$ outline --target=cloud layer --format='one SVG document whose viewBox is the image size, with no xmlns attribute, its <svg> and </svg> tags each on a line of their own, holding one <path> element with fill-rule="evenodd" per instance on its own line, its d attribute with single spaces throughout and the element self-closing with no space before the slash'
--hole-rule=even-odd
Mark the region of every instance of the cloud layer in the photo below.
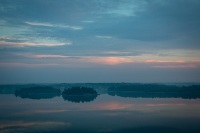
<svg viewBox="0 0 200 133">
<path fill-rule="evenodd" d="M 134 82 L 135 77 L 133 75 L 137 73 L 139 76 L 137 81 L 143 78 L 150 82 L 152 77 L 145 74 L 150 73 L 156 76 L 154 82 L 158 79 L 162 79 L 162 81 L 171 81 L 170 76 L 164 77 L 170 73 L 179 81 L 199 81 L 200 77 L 195 74 L 199 72 L 200 43 L 200 0 L 156 0 L 152 1 L 146 0 L 89 0 L 86 1 L 80 0 L 61 0 L 57 1 L 51 0 L 47 1 L 43 0 L 34 0 L 6 1 L 2 0 L 0 4 L 0 65 L 1 69 L 0 74 L 6 78 L 0 79 L 0 83 L 7 81 L 15 82 L 13 79 L 17 74 L 10 75 L 9 70 L 11 69 L 18 73 L 26 71 L 28 77 L 31 71 L 36 71 L 37 69 L 46 67 L 46 73 L 57 73 L 61 67 L 69 69 L 62 69 L 63 73 L 67 73 L 70 68 L 70 74 L 75 76 L 79 74 L 84 73 L 86 68 L 90 69 L 88 76 L 87 82 L 93 81 L 100 82 L 104 75 L 101 74 L 103 70 L 110 74 L 109 81 L 120 81 L 120 79 L 126 81 Z M 54 81 L 60 82 L 70 77 L 63 75 L 59 79 Z M 174 75 L 174 70 L 179 75 L 191 75 L 186 78 Z M 24 77 L 20 78 L 17 82 L 23 82 Z M 102 76 L 96 78 L 92 73 Z M 49 76 L 40 79 L 45 81 Z M 22 66 L 26 70 L 18 70 Z M 27 83 L 35 81 L 30 79 Z M 74 82 L 78 80 L 70 80 Z M 119 75 L 124 75 L 119 78 Z"/>
</svg>

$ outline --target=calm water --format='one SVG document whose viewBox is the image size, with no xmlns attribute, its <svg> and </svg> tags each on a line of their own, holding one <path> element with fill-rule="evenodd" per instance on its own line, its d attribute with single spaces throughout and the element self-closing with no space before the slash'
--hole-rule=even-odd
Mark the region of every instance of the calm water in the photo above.
<svg viewBox="0 0 200 133">
<path fill-rule="evenodd" d="M 72 133 L 81 132 L 79 133 L 89 132 L 102 133 L 106 132 L 111 133 L 170 133 L 180 133 L 184 132 L 191 133 L 200 133 L 200 99 L 166 98 L 136 98 L 113 96 L 106 94 L 102 94 L 89 100 L 85 101 L 78 96 L 68 99 L 58 96 L 44 100 L 48 94 L 44 94 L 44 98 L 31 96 L 28 98 L 17 97 L 13 94 L 0 94 L 0 133 L 27 133 L 31 132 L 38 133 L 51 133 L 55 132 Z"/>
</svg>

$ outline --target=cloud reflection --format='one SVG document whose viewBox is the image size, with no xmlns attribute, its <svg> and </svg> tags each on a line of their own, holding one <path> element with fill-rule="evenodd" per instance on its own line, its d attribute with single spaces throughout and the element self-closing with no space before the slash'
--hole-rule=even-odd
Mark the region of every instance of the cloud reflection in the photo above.
<svg viewBox="0 0 200 133">
<path fill-rule="evenodd" d="M 115 102 L 105 102 L 107 103 L 102 103 L 93 105 L 92 108 L 98 110 L 118 110 L 129 109 L 133 107 L 135 105 L 131 103 L 127 103 Z"/>
<path fill-rule="evenodd" d="M 41 131 L 42 132 L 46 132 L 59 129 L 65 129 L 71 127 L 72 124 L 70 123 L 61 122 L 53 121 L 43 121 L 45 122 L 41 121 L 15 121 L 13 122 L 6 123 L 1 123 L 0 127 L 0 131 L 3 133 L 18 132 L 35 132 Z"/>
</svg>

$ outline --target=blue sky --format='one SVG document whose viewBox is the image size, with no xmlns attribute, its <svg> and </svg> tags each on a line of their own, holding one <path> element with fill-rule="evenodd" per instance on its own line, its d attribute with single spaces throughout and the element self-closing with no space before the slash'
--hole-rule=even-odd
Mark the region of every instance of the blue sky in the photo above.
<svg viewBox="0 0 200 133">
<path fill-rule="evenodd" d="M 0 0 L 0 84 L 11 83 L 45 83 L 74 82 L 200 82 L 200 11 L 200 0 L 104 0 L 14 0 Z"/>
</svg>

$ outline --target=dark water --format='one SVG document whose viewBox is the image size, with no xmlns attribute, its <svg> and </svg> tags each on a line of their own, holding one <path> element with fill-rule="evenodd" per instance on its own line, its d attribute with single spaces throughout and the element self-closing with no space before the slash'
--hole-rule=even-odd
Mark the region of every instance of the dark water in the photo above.
<svg viewBox="0 0 200 133">
<path fill-rule="evenodd" d="M 200 133 L 200 99 L 197 98 L 171 97 L 144 97 L 140 96 L 134 97 L 113 96 L 103 92 L 99 95 L 90 97 L 73 96 L 69 98 L 63 97 L 62 95 L 58 96 L 52 96 L 52 94 L 40 94 L 39 96 L 34 94 L 24 97 L 17 96 L 14 94 L 0 94 L 0 133 L 60 133 L 100 133 L 154 133 Z"/>
</svg>

